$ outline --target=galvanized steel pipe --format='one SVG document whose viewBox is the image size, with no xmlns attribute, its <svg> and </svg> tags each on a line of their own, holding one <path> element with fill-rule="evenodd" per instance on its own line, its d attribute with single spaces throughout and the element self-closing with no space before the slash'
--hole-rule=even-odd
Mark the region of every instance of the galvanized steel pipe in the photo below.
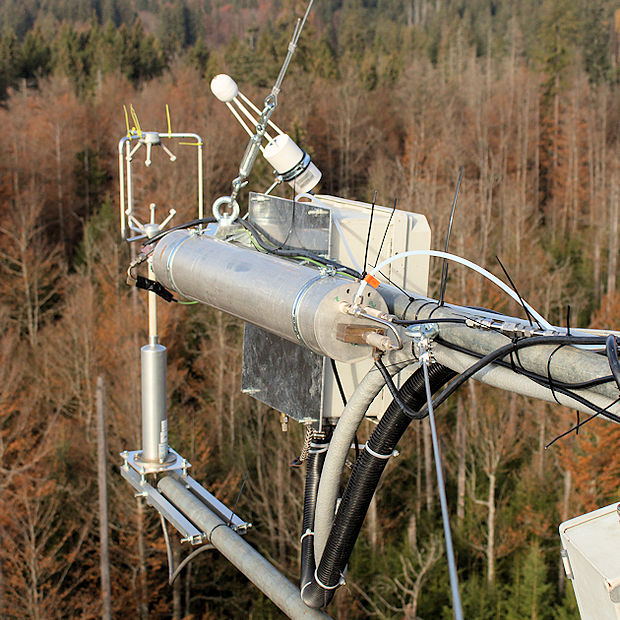
<svg viewBox="0 0 620 620">
<path fill-rule="evenodd" d="M 339 310 L 340 302 L 349 300 L 357 285 L 354 281 L 338 274 L 328 275 L 315 268 L 251 249 L 238 244 L 222 241 L 194 231 L 180 230 L 169 233 L 159 241 L 153 252 L 153 267 L 159 283 L 185 297 L 199 301 L 230 314 L 288 340 L 307 347 L 317 353 L 342 362 L 355 362 L 369 357 L 372 350 L 369 345 L 344 343 L 337 340 L 336 334 L 339 323 L 374 328 L 378 325 L 370 320 L 344 315 Z M 382 310 L 387 310 L 387 304 L 376 290 L 365 292 L 364 304 Z"/>
<path fill-rule="evenodd" d="M 163 477 L 158 484 L 158 490 L 176 506 L 208 536 L 209 542 L 246 576 L 292 620 L 329 620 L 329 616 L 323 612 L 306 606 L 301 599 L 299 590 L 251 546 L 229 527 L 178 481 L 170 477 Z"/>
</svg>

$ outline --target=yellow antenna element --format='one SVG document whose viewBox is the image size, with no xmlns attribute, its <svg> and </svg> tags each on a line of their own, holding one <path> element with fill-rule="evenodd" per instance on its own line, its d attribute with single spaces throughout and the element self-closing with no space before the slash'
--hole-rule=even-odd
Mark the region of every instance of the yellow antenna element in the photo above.
<svg viewBox="0 0 620 620">
<path fill-rule="evenodd" d="M 137 114 L 135 110 L 131 104 L 130 105 L 130 111 L 136 127 L 139 137 L 142 137 L 142 133 L 139 122 Z"/>
<path fill-rule="evenodd" d="M 198 146 L 202 146 L 203 144 L 203 142 L 188 143 L 184 142 L 179 142 L 179 145 Z"/>
<path fill-rule="evenodd" d="M 125 117 L 126 124 L 127 130 L 127 136 L 130 137 L 131 133 L 129 122 L 127 109 L 125 105 L 123 105 Z"/>
<path fill-rule="evenodd" d="M 171 138 L 171 124 L 170 113 L 168 104 L 166 104 L 166 110 L 168 126 L 168 130 L 169 138 Z"/>
</svg>

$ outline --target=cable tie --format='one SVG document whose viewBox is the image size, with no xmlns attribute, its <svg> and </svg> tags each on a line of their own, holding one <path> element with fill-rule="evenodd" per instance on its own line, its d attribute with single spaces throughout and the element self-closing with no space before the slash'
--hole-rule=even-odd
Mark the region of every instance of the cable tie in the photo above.
<svg viewBox="0 0 620 620">
<path fill-rule="evenodd" d="M 313 536 L 315 535 L 314 532 L 309 529 L 308 528 L 300 538 L 300 542 L 302 542 L 304 539 L 305 538 L 309 536 Z"/>
<path fill-rule="evenodd" d="M 312 442 L 311 444 L 311 448 L 325 448 L 329 447 L 330 443 L 329 442 L 325 443 L 318 443 Z"/>
<path fill-rule="evenodd" d="M 368 441 L 364 446 L 365 451 L 366 451 L 373 456 L 379 459 L 385 460 L 388 459 L 394 455 L 394 451 L 387 455 L 382 455 L 374 451 L 368 446 Z"/>
<path fill-rule="evenodd" d="M 314 572 L 314 578 L 316 582 L 322 589 L 327 590 L 334 590 L 341 586 L 345 584 L 344 578 L 341 573 L 339 580 L 337 584 L 333 586 L 328 586 L 322 583 L 318 577 L 318 567 Z"/>
<path fill-rule="evenodd" d="M 319 449 L 310 449 L 308 453 L 311 454 L 318 454 L 323 453 L 328 451 L 328 447 L 327 446 Z"/>
</svg>

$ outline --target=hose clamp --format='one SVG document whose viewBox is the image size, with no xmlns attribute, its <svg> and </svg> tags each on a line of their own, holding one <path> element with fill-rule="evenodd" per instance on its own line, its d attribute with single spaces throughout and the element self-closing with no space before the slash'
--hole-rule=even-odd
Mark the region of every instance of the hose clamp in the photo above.
<svg viewBox="0 0 620 620">
<path fill-rule="evenodd" d="M 303 299 L 310 288 L 317 282 L 323 279 L 322 274 L 308 281 L 299 291 L 293 303 L 291 313 L 292 327 L 297 338 L 301 344 L 311 349 L 305 341 L 301 333 L 298 318 L 298 313 Z"/>
</svg>

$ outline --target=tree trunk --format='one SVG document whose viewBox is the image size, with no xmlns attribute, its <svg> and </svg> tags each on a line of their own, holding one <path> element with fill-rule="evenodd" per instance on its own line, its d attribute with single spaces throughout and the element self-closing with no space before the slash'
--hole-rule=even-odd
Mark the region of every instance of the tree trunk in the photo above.
<svg viewBox="0 0 620 620">
<path fill-rule="evenodd" d="M 215 419 L 217 450 L 222 454 L 223 438 L 224 400 L 224 382 L 226 367 L 226 350 L 225 327 L 222 313 L 218 311 L 216 314 L 216 319 L 218 343 L 218 367 L 216 391 L 216 421 Z"/>
<path fill-rule="evenodd" d="M 465 410 L 462 395 L 459 394 L 457 401 L 457 430 L 456 428 L 457 440 L 458 470 L 457 477 L 457 528 L 461 527 L 463 523 L 465 514 L 466 473 L 466 458 L 467 444 Z"/>
<path fill-rule="evenodd" d="M 146 553 L 144 535 L 144 528 L 145 524 L 144 513 L 144 505 L 141 497 L 137 497 L 137 536 L 139 563 L 138 569 L 139 577 L 139 589 L 140 587 L 138 608 L 140 620 L 148 620 L 148 601 L 147 578 Z"/>
<path fill-rule="evenodd" d="M 111 620 L 111 595 L 110 572 L 109 541 L 108 514 L 107 480 L 105 422 L 104 399 L 103 391 L 104 387 L 104 378 L 100 375 L 97 379 L 96 394 L 97 426 L 98 479 L 99 495 L 99 518 L 100 552 L 101 589 L 102 607 L 102 620 Z"/>
<path fill-rule="evenodd" d="M 610 202 L 609 248 L 608 265 L 608 269 L 607 292 L 609 296 L 615 294 L 616 284 L 617 260 L 618 254 L 618 202 L 619 198 L 618 193 L 618 176 L 614 174 L 611 181 Z"/>
<path fill-rule="evenodd" d="M 183 616 L 182 611 L 181 588 L 182 580 L 178 577 L 173 584 L 173 620 L 182 620 Z M 175 567 L 180 565 L 181 560 L 181 551 L 179 542 L 177 537 L 173 536 L 171 541 L 172 547 L 173 563 Z"/>
<path fill-rule="evenodd" d="M 487 552 L 487 577 L 488 585 L 492 586 L 494 582 L 495 570 L 495 518 L 496 508 L 495 504 L 496 486 L 496 476 L 495 471 L 491 471 L 488 476 L 489 481 L 488 504 L 488 529 Z"/>
<path fill-rule="evenodd" d="M 430 424 L 428 418 L 422 420 L 423 432 L 424 454 L 425 474 L 426 507 L 428 512 L 432 512 L 433 506 L 433 461 L 431 437 Z"/>
<path fill-rule="evenodd" d="M 370 546 L 373 558 L 373 560 L 377 552 L 378 528 L 377 503 L 375 494 L 372 498 L 367 515 L 368 533 Z"/>
</svg>

